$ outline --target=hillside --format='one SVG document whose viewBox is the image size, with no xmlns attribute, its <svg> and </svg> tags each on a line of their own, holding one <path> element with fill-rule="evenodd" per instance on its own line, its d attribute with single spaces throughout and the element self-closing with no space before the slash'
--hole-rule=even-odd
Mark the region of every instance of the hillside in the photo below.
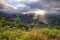
<svg viewBox="0 0 60 40">
<path fill-rule="evenodd" d="M 23 23 L 22 22 L 21 20 L 20 22 L 19 16 L 18 16 L 14 14 L 15 19 L 13 20 L 15 21 L 10 21 L 5 18 L 6 17 L 1 17 L 0 20 L 0 40 L 60 40 L 60 25 L 54 25 L 46 24 L 41 22 L 37 23 L 33 22 L 29 24 Z"/>
</svg>

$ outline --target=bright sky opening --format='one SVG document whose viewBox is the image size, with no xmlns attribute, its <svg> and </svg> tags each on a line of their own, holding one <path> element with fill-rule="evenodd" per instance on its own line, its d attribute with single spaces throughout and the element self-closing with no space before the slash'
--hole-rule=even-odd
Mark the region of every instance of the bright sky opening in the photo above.
<svg viewBox="0 0 60 40">
<path fill-rule="evenodd" d="M 31 4 L 29 3 L 40 1 L 38 0 L 1 0 L 1 3 L 7 6 L 11 7 L 15 9 L 18 9 L 18 7 L 26 7 L 25 3 L 26 4 Z"/>
</svg>

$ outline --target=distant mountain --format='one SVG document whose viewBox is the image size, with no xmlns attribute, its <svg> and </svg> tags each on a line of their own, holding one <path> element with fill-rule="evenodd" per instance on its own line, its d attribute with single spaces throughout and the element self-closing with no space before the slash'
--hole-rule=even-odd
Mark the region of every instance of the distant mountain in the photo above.
<svg viewBox="0 0 60 40">
<path fill-rule="evenodd" d="M 53 13 L 47 13 L 43 16 L 41 17 L 40 15 L 36 16 L 38 18 L 36 19 L 33 18 L 35 17 L 33 13 L 25 14 L 19 13 L 21 14 L 17 13 L 17 14 L 20 18 L 20 20 L 24 23 L 28 23 L 35 22 L 39 23 L 37 22 L 42 22 L 52 24 L 60 24 L 60 14 L 55 13 L 57 14 Z M 11 19 L 11 17 L 13 21 L 15 17 L 12 15 L 15 13 L 12 14 L 1 11 L 0 12 L 0 17 L 2 17 L 3 16 Z M 9 20 L 9 19 L 8 18 L 8 20 Z"/>
<path fill-rule="evenodd" d="M 59 24 L 60 26 L 60 14 L 55 14 L 51 13 L 53 14 L 46 14 L 46 18 L 48 23 L 51 24 Z"/>
</svg>

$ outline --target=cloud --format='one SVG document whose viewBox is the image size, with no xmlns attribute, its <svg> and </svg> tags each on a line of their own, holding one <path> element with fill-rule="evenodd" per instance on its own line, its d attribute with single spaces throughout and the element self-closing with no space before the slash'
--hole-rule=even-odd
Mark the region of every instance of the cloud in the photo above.
<svg viewBox="0 0 60 40">
<path fill-rule="evenodd" d="M 45 18 L 46 11 L 45 10 L 37 9 L 32 9 L 27 12 L 23 12 L 23 14 L 27 15 L 26 14 L 30 15 L 29 14 L 35 15 L 33 17 L 33 19 L 37 19 L 39 21 L 43 21 L 41 22 L 47 23 L 46 16 Z"/>
<path fill-rule="evenodd" d="M 14 0 L 12 1 L 19 2 L 37 2 L 39 0 Z"/>
<path fill-rule="evenodd" d="M 60 8 L 60 0 L 0 0 L 0 4 L 3 4 L 3 5 L 0 5 L 0 10 L 1 10 L 1 6 L 3 9 L 6 9 L 7 11 L 13 10 L 14 9 L 14 11 L 16 11 L 16 12 L 25 12 L 26 11 L 26 12 L 33 9 L 40 9 L 40 10 L 45 10 L 49 12 L 52 12 L 53 13 L 53 12 L 57 12 L 56 9 Z M 7 4 L 7 3 L 9 3 Z M 4 5 L 4 6 L 3 6 Z"/>
<path fill-rule="evenodd" d="M 32 13 L 36 15 L 42 15 L 42 16 L 47 12 L 45 10 L 37 9 L 32 9 L 26 12 L 23 12 L 23 14 L 27 14 Z"/>
<path fill-rule="evenodd" d="M 7 6 L 11 7 L 15 9 L 19 9 L 17 8 L 22 6 L 25 7 L 27 3 L 28 4 L 33 2 L 37 2 L 39 0 L 1 0 L 1 3 Z"/>
</svg>

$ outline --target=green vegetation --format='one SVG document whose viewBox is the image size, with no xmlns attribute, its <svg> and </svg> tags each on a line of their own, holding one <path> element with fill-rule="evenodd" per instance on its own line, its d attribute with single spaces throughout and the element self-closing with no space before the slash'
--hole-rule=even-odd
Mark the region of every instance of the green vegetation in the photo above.
<svg viewBox="0 0 60 40">
<path fill-rule="evenodd" d="M 0 18 L 0 40 L 60 40 L 60 26 L 58 25 L 53 25 L 45 24 L 41 22 L 40 23 L 36 23 L 26 24 L 22 23 L 17 15 L 13 15 L 15 16 L 15 20 L 13 22 L 11 21 L 7 21 L 5 17 Z"/>
</svg>

